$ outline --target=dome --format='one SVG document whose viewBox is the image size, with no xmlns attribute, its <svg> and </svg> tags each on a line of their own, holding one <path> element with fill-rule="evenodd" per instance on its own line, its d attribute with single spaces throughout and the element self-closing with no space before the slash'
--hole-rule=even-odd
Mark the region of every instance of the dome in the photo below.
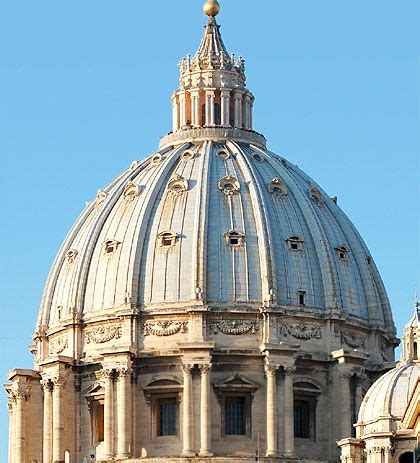
<svg viewBox="0 0 420 463">
<path fill-rule="evenodd" d="M 395 333 L 390 306 L 380 275 L 366 246 L 356 229 L 337 204 L 314 180 L 292 163 L 268 150 L 265 138 L 253 130 L 253 94 L 247 89 L 244 60 L 227 51 L 215 18 L 210 17 L 197 53 L 180 62 L 180 89 L 172 94 L 173 131 L 161 139 L 158 151 L 145 159 L 134 163 L 107 186 L 85 210 L 68 235 L 54 263 L 44 291 L 38 325 L 40 331 L 75 313 L 82 318 L 97 313 L 124 310 L 128 307 L 143 310 L 205 306 L 211 308 L 231 308 L 232 304 L 258 311 L 262 307 L 274 307 L 294 313 L 307 310 L 322 317 L 342 314 L 367 327 L 378 327 L 393 339 Z"/>
<path fill-rule="evenodd" d="M 390 432 L 397 431 L 399 423 L 402 419 L 413 391 L 420 377 L 420 368 L 418 354 L 418 345 L 420 338 L 418 331 L 419 319 L 419 306 L 417 303 L 414 315 L 405 328 L 403 336 L 403 350 L 401 360 L 396 368 L 389 371 L 377 380 L 370 388 L 365 396 L 359 411 L 357 427 L 359 435 L 373 434 L 383 432 Z"/>
<path fill-rule="evenodd" d="M 256 448 L 269 462 L 302 459 L 325 463 L 336 459 L 336 440 L 351 433 L 352 421 L 363 392 L 394 359 L 395 331 L 388 299 L 379 273 L 362 238 L 337 203 L 317 183 L 293 163 L 267 149 L 266 138 L 254 130 L 253 111 L 254 97 L 247 87 L 244 60 L 226 51 L 215 16 L 210 14 L 198 52 L 180 62 L 180 87 L 172 93 L 172 131 L 161 138 L 158 150 L 146 158 L 133 163 L 90 201 L 68 234 L 54 262 L 44 290 L 33 344 L 34 370 L 13 370 L 6 386 L 11 414 L 11 447 L 18 461 L 162 461 L 201 461 L 208 457 L 215 462 L 255 462 Z M 410 348 L 414 336 L 408 335 L 403 342 Z"/>
<path fill-rule="evenodd" d="M 296 166 L 255 143 L 228 141 L 203 141 L 167 147 L 142 161 L 134 163 L 99 193 L 95 200 L 89 204 L 68 235 L 54 263 L 44 292 L 39 323 L 45 327 L 76 311 L 81 314 L 122 309 L 131 304 L 139 308 L 158 308 L 168 305 L 180 307 L 202 305 L 229 307 L 235 304 L 257 309 L 265 305 L 277 306 L 293 311 L 316 308 L 328 313 L 335 311 L 383 327 L 392 334 L 393 326 L 389 304 L 381 279 L 365 244 L 355 228 L 334 200 L 329 197 L 318 184 Z"/>
<path fill-rule="evenodd" d="M 405 364 L 394 369 L 386 373 L 373 384 L 367 393 L 362 403 L 358 418 L 358 422 L 369 428 L 370 432 L 381 431 L 386 431 L 382 427 L 381 421 L 390 421 L 396 422 L 401 420 L 411 395 L 418 380 L 420 375 L 420 368 L 418 363 L 412 364 Z M 395 431 L 397 426 L 392 424 L 390 431 Z"/>
</svg>

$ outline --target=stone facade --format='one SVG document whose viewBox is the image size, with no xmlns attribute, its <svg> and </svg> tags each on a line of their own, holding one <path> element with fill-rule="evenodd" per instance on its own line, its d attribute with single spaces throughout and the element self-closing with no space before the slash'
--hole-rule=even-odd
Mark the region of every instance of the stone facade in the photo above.
<svg viewBox="0 0 420 463">
<path fill-rule="evenodd" d="M 366 390 L 381 373 L 394 366 L 395 329 L 387 296 L 377 269 L 363 240 L 332 197 L 296 166 L 267 150 L 265 138 L 253 130 L 253 96 L 246 87 L 244 61 L 227 53 L 215 18 L 211 16 L 197 55 L 181 62 L 180 88 L 172 95 L 173 131 L 161 140 L 159 151 L 128 168 L 88 204 L 61 247 L 45 287 L 33 342 L 34 370 L 14 370 L 9 375 L 10 463 L 45 463 L 110 461 L 181 462 L 220 462 L 338 461 L 337 440 L 352 434 L 352 426 Z M 206 11 L 218 11 L 214 2 L 207 2 Z"/>
</svg>

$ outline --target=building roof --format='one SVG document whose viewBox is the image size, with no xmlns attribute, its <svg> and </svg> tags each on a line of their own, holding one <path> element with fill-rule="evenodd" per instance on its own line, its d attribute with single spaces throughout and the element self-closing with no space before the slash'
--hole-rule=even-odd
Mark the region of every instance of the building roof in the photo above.
<svg viewBox="0 0 420 463">
<path fill-rule="evenodd" d="M 356 229 L 338 205 L 318 184 L 295 165 L 265 149 L 247 143 L 206 141 L 191 145 L 182 145 L 153 155 L 131 166 L 99 193 L 95 200 L 88 205 L 68 235 L 54 263 L 45 288 L 40 311 L 39 326 L 46 326 L 72 311 L 83 313 L 120 308 L 131 303 L 139 308 L 207 304 L 231 307 L 236 304 L 257 309 L 263 305 L 283 306 L 295 310 L 304 310 L 297 294 L 304 294 L 306 307 L 318 308 L 328 314 L 332 310 L 386 329 L 390 333 L 394 332 L 390 307 L 382 281 L 368 249 Z M 231 231 L 243 235 L 242 243 L 230 246 L 227 239 Z M 169 248 L 163 246 L 161 239 L 164 233 L 174 234 L 174 242 Z"/>
<path fill-rule="evenodd" d="M 196 57 L 181 61 L 180 89 L 172 96 L 173 132 L 162 139 L 160 151 L 132 165 L 102 190 L 86 208 L 69 233 L 54 262 L 43 295 L 37 328 L 41 331 L 70 317 L 83 318 L 98 313 L 125 309 L 152 310 L 201 306 L 224 308 L 238 307 L 257 311 L 262 307 L 275 307 L 295 313 L 306 312 L 324 317 L 345 315 L 356 323 L 364 323 L 366 328 L 383 330 L 392 338 L 395 333 L 390 306 L 381 278 L 368 249 L 354 226 L 337 204 L 314 180 L 292 163 L 266 149 L 265 138 L 252 129 L 252 95 L 245 87 L 244 61 L 227 53 L 215 17 L 211 15 Z M 215 2 L 209 2 L 213 13 L 219 10 Z"/>
</svg>

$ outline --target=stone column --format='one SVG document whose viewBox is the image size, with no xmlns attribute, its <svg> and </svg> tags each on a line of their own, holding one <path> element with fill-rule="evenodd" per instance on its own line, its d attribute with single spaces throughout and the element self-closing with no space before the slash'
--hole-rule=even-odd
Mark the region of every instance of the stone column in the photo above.
<svg viewBox="0 0 420 463">
<path fill-rule="evenodd" d="M 363 385 L 366 379 L 366 375 L 362 374 L 363 375 L 358 375 L 356 382 L 355 401 L 356 421 L 358 416 L 363 399 Z"/>
<path fill-rule="evenodd" d="M 242 101 L 242 92 L 236 91 L 235 92 L 234 100 L 235 104 L 235 127 L 240 128 L 242 128 L 243 122 Z"/>
<path fill-rule="evenodd" d="M 251 129 L 251 120 L 250 116 L 251 108 L 251 98 L 249 93 L 246 93 L 245 96 L 245 102 L 244 123 L 244 127 L 247 129 Z"/>
<path fill-rule="evenodd" d="M 10 463 L 14 463 L 14 456 L 15 452 L 14 445 L 14 433 L 15 429 L 14 420 L 14 399 L 11 397 L 9 397 L 8 409 L 9 417 L 9 427 L 8 450 L 8 462 Z"/>
<path fill-rule="evenodd" d="M 208 91 L 208 92 L 210 96 L 210 114 L 209 125 L 213 127 L 214 125 L 215 127 L 215 91 Z"/>
<path fill-rule="evenodd" d="M 15 429 L 14 438 L 14 463 L 26 463 L 25 458 L 25 427 L 24 404 L 29 396 L 29 391 L 24 391 L 18 390 L 14 393 L 15 395 L 14 414 L 14 425 Z"/>
<path fill-rule="evenodd" d="M 180 121 L 180 126 L 181 128 L 185 126 L 186 126 L 186 98 L 185 91 L 182 91 L 179 95 L 179 101 Z"/>
<path fill-rule="evenodd" d="M 341 404 L 341 434 L 343 438 L 350 437 L 352 436 L 352 422 L 351 403 L 350 380 L 352 373 L 347 370 L 340 372 L 340 382 Z"/>
<path fill-rule="evenodd" d="M 175 93 L 172 97 L 172 120 L 173 122 L 172 131 L 175 132 L 179 129 L 179 113 L 178 98 L 176 94 Z"/>
<path fill-rule="evenodd" d="M 114 378 L 113 370 L 107 369 L 101 372 L 104 379 L 104 390 L 105 394 L 104 401 L 104 459 L 112 459 L 114 455 L 114 408 L 114 385 L 113 376 Z"/>
<path fill-rule="evenodd" d="M 226 127 L 230 126 L 230 90 L 225 89 L 221 89 L 221 126 Z"/>
<path fill-rule="evenodd" d="M 249 122 L 250 128 L 252 131 L 253 127 L 253 112 L 254 98 L 255 97 L 251 96 L 250 107 Z"/>
<path fill-rule="evenodd" d="M 64 463 L 64 421 L 63 398 L 63 392 L 65 381 L 61 378 L 55 378 L 53 381 L 52 404 L 52 436 L 53 446 L 52 455 L 54 463 Z"/>
<path fill-rule="evenodd" d="M 392 451 L 392 447 L 388 446 L 384 448 L 384 463 L 392 463 L 393 461 Z"/>
<path fill-rule="evenodd" d="M 48 379 L 42 382 L 44 396 L 43 411 L 43 463 L 51 463 L 52 457 L 52 384 Z"/>
<path fill-rule="evenodd" d="M 200 451 L 199 456 L 204 457 L 209 457 L 213 455 L 211 451 L 211 420 L 210 397 L 210 372 L 212 365 L 210 364 L 204 364 L 199 367 L 201 372 L 201 386 L 200 409 Z"/>
<path fill-rule="evenodd" d="M 192 385 L 191 370 L 193 367 L 193 365 L 187 364 L 182 364 L 183 376 L 183 393 L 182 398 L 183 420 L 182 426 L 183 432 L 183 447 L 182 456 L 186 457 L 190 457 L 195 455 L 191 448 L 192 420 L 191 412 L 192 408 Z"/>
<path fill-rule="evenodd" d="M 276 385 L 278 365 L 270 364 L 268 361 L 265 366 L 265 371 L 267 379 L 267 387 L 266 410 L 267 436 L 267 445 L 266 456 L 275 458 L 278 456 L 277 435 L 277 401 L 276 403 L 277 389 Z"/>
<path fill-rule="evenodd" d="M 130 368 L 119 368 L 117 371 L 118 380 L 117 385 L 117 421 L 118 425 L 117 448 L 117 458 L 122 460 L 130 458 L 131 432 L 131 384 L 131 374 L 132 372 Z"/>
<path fill-rule="evenodd" d="M 284 441 L 284 454 L 287 456 L 294 456 L 294 403 L 293 380 L 294 367 L 284 368 L 284 408 L 283 419 Z"/>
<path fill-rule="evenodd" d="M 198 127 L 200 126 L 199 99 L 199 91 L 197 90 L 195 91 L 190 92 L 191 102 L 191 123 L 194 127 Z"/>
<path fill-rule="evenodd" d="M 206 122 L 205 126 L 210 126 L 211 124 L 211 120 L 212 108 L 211 110 L 212 102 L 212 91 L 206 90 L 205 95 L 205 106 Z"/>
</svg>

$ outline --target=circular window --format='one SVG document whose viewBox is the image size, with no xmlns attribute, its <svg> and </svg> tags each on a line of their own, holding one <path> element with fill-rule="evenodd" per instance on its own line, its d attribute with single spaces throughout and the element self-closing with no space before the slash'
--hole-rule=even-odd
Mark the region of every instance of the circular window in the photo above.
<svg viewBox="0 0 420 463">
<path fill-rule="evenodd" d="M 257 162 L 262 162 L 263 160 L 262 156 L 258 154 L 254 154 L 253 157 L 253 159 Z"/>
</svg>

